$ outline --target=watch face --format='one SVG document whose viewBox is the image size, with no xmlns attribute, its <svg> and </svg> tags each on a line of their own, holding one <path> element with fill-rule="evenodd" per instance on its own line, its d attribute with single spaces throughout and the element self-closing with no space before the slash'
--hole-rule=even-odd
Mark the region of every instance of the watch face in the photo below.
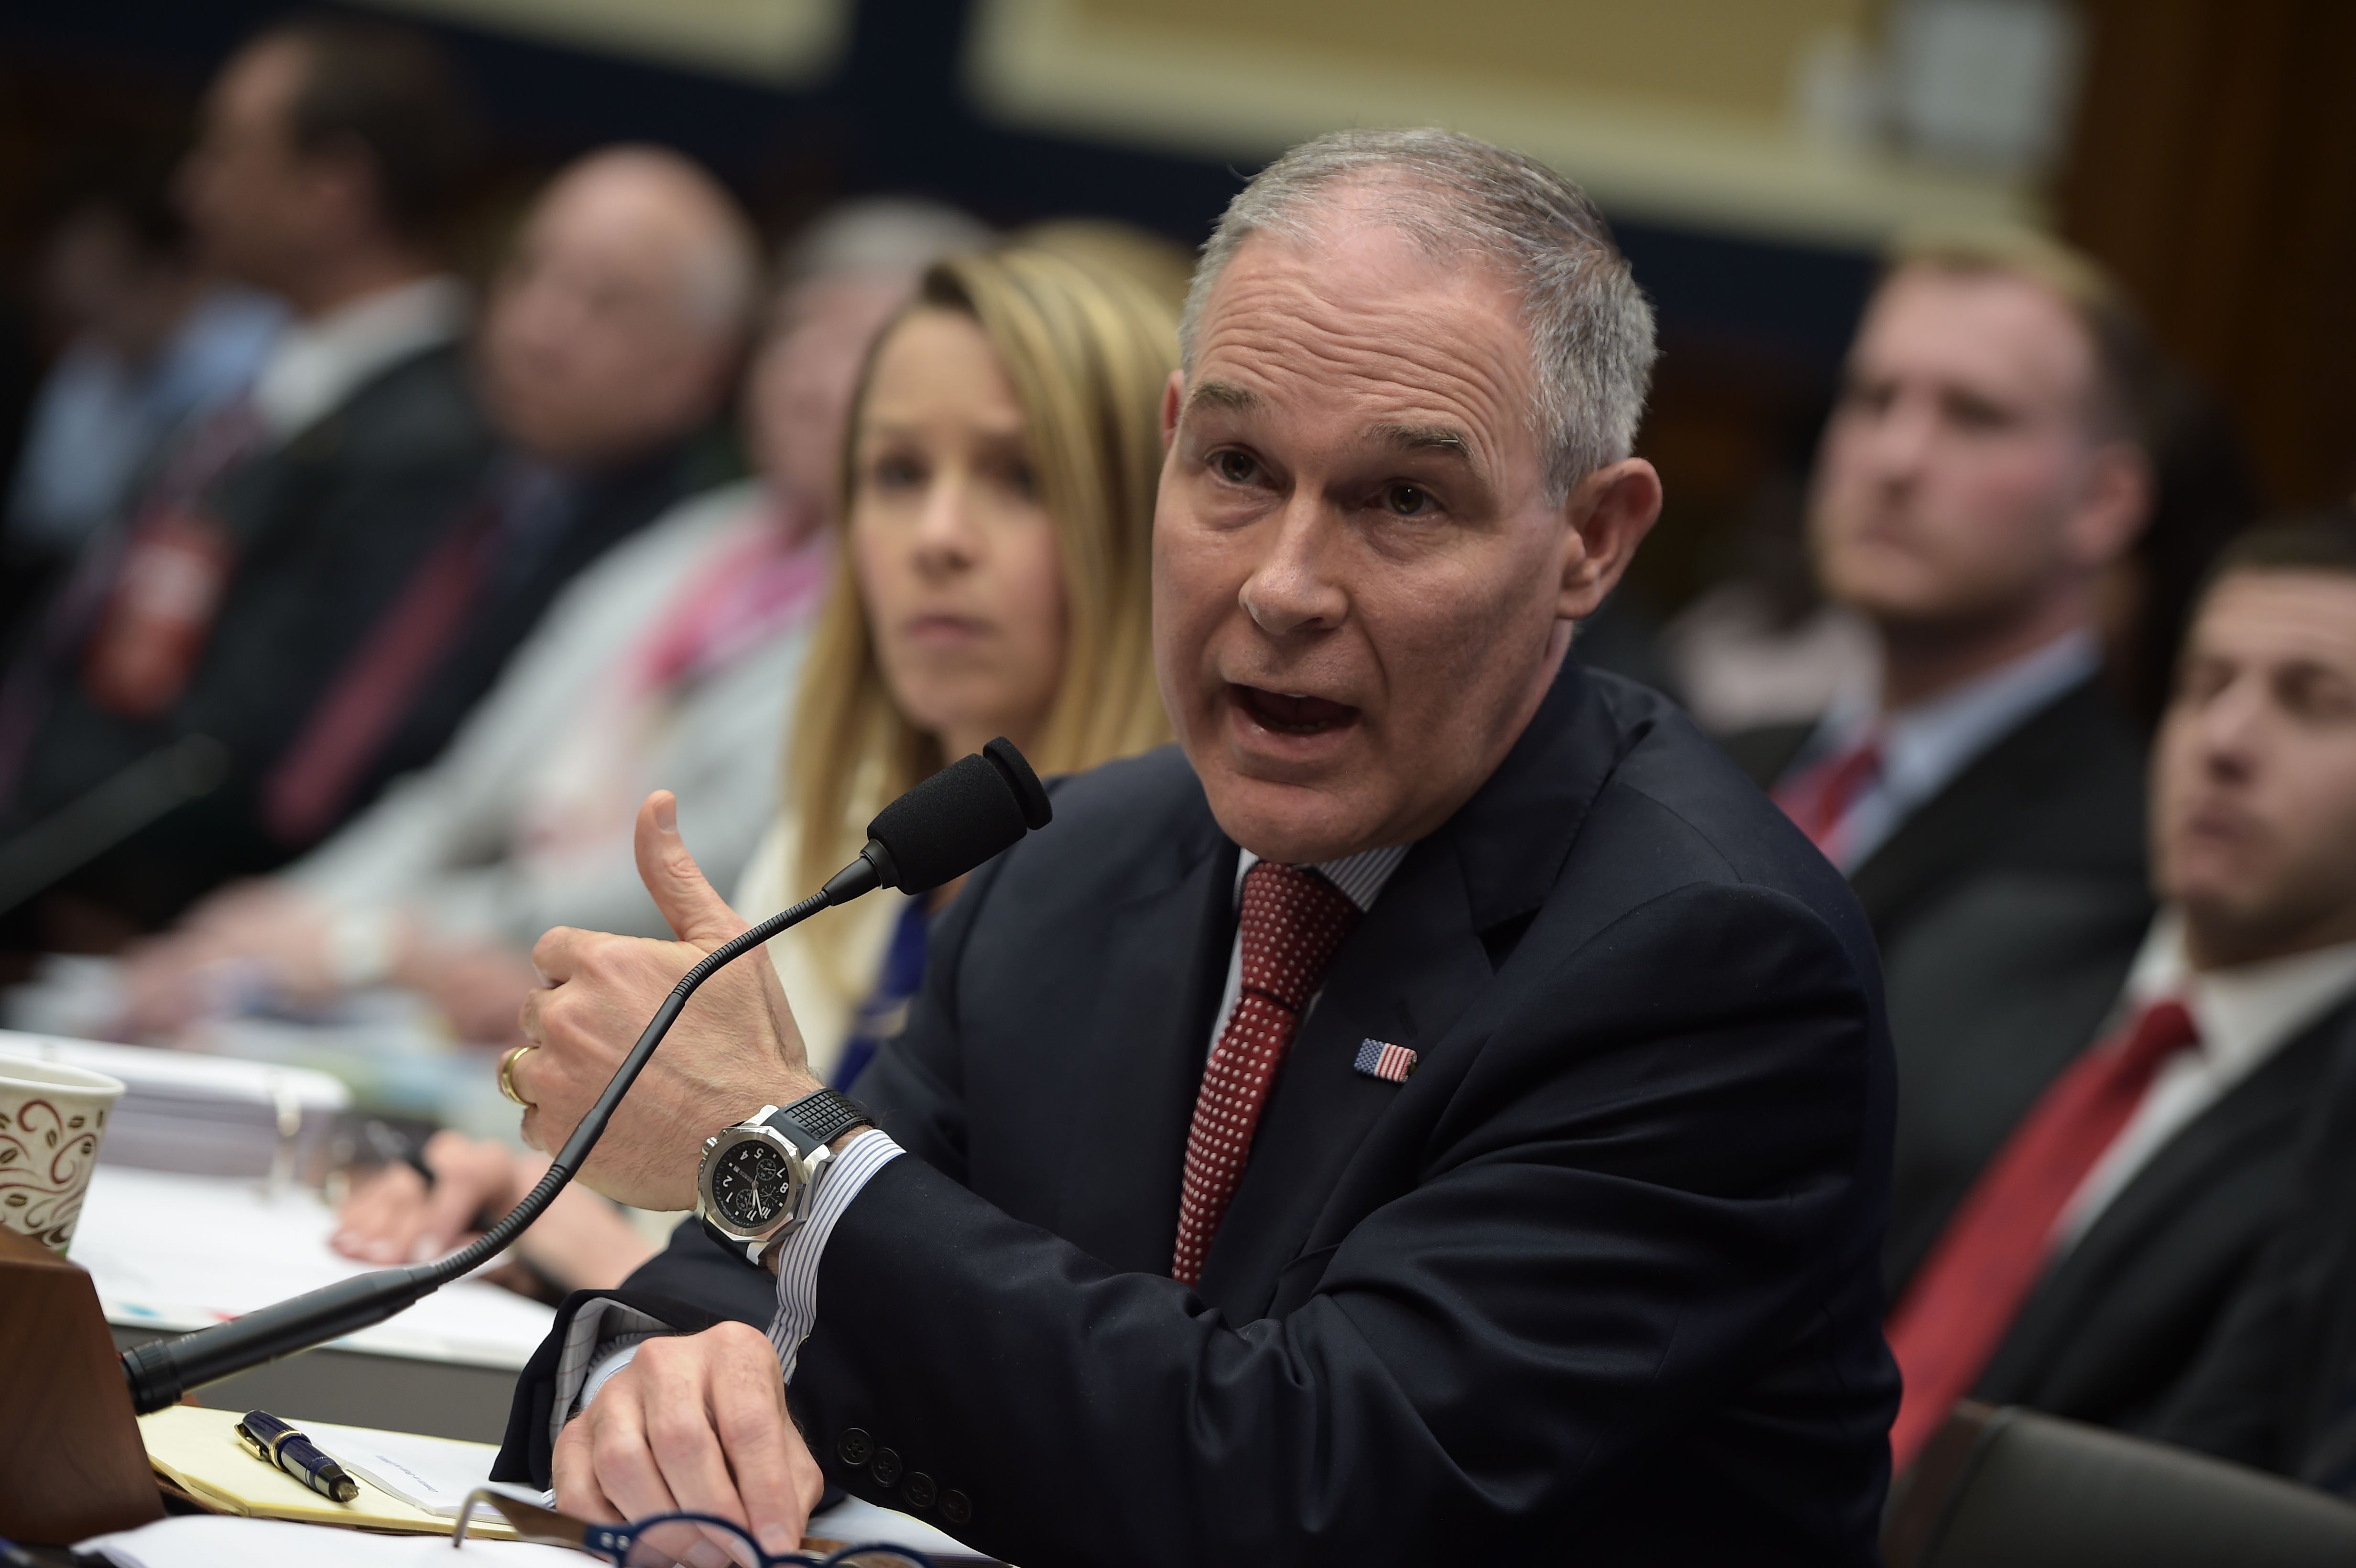
<svg viewBox="0 0 2356 1568">
<path fill-rule="evenodd" d="M 745 1231 L 756 1231 L 772 1223 L 786 1212 L 791 1197 L 790 1169 L 785 1157 L 771 1145 L 756 1137 L 739 1142 L 722 1155 L 712 1172 L 711 1184 L 714 1205 L 730 1222 Z"/>
</svg>

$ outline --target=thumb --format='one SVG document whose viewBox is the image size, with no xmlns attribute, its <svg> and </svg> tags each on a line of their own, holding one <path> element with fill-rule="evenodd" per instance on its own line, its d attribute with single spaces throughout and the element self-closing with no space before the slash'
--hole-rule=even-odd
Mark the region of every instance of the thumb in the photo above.
<svg viewBox="0 0 2356 1568">
<path fill-rule="evenodd" d="M 675 796 L 669 791 L 657 791 L 647 799 L 637 818 L 634 845 L 638 874 L 660 912 L 680 940 L 711 950 L 746 930 L 749 924 L 713 890 L 677 831 Z"/>
</svg>

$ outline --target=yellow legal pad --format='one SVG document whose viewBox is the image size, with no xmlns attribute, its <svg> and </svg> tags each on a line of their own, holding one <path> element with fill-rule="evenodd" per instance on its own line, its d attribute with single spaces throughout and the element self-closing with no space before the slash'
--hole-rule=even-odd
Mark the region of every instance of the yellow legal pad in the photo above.
<svg viewBox="0 0 2356 1568">
<path fill-rule="evenodd" d="M 258 1458 L 235 1437 L 238 1412 L 177 1404 L 138 1419 L 151 1467 L 196 1499 L 223 1512 L 244 1516 L 337 1525 L 380 1531 L 448 1535 L 455 1520 L 423 1510 L 376 1487 L 363 1476 L 352 1475 L 360 1490 L 350 1503 L 339 1503 L 308 1488 L 294 1477 Z M 495 1515 L 479 1512 L 469 1527 L 469 1538 L 512 1539 L 515 1532 Z M 485 1473 L 496 1450 L 491 1445 L 472 1445 L 483 1449 Z"/>
</svg>

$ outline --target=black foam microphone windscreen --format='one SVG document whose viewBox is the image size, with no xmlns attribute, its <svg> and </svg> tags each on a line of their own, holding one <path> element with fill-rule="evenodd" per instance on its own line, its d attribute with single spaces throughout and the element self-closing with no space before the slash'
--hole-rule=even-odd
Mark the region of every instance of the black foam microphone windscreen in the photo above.
<svg viewBox="0 0 2356 1568">
<path fill-rule="evenodd" d="M 1012 744 L 1000 738 L 990 742 L 982 754 L 969 754 L 914 788 L 884 808 L 868 826 L 868 835 L 890 856 L 891 884 L 910 894 L 925 892 L 968 872 L 1052 818 L 1045 790 Z"/>
</svg>

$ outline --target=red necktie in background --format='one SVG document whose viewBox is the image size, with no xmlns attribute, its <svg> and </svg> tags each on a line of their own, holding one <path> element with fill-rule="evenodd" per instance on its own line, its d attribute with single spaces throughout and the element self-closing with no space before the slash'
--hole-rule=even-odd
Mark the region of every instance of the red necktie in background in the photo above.
<svg viewBox="0 0 2356 1568">
<path fill-rule="evenodd" d="M 1268 1091 L 1336 949 L 1357 923 L 1361 911 L 1337 888 L 1316 871 L 1260 860 L 1245 874 L 1240 917 L 1241 986 L 1237 1001 L 1206 1066 L 1188 1139 L 1173 1275 L 1188 1285 L 1198 1285 L 1206 1251 L 1241 1179 Z"/>
<path fill-rule="evenodd" d="M 1959 1401 L 1969 1393 L 2048 1264 L 2053 1228 L 2074 1193 L 2138 1108 L 2162 1064 L 2198 1041 L 2198 1030 L 2182 1003 L 2166 998 L 2146 1006 L 2126 1031 L 2085 1053 L 2044 1092 L 1968 1192 L 1888 1323 L 1888 1339 L 1905 1381 L 1901 1407 L 1891 1435 L 1894 1467 L 1902 1472 Z"/>
<path fill-rule="evenodd" d="M 305 725 L 263 782 L 262 815 L 271 831 L 284 845 L 307 846 L 338 823 L 352 793 L 407 714 L 417 695 L 461 635 L 485 581 L 504 511 L 496 498 L 470 507 L 416 571 L 391 608 L 379 620 L 314 709 Z"/>
<path fill-rule="evenodd" d="M 1838 861 L 1838 830 L 1857 799 L 1879 778 L 1883 765 L 1879 731 L 1869 731 L 1858 744 L 1824 758 L 1774 786 L 1772 798 L 1828 859 Z"/>
</svg>

